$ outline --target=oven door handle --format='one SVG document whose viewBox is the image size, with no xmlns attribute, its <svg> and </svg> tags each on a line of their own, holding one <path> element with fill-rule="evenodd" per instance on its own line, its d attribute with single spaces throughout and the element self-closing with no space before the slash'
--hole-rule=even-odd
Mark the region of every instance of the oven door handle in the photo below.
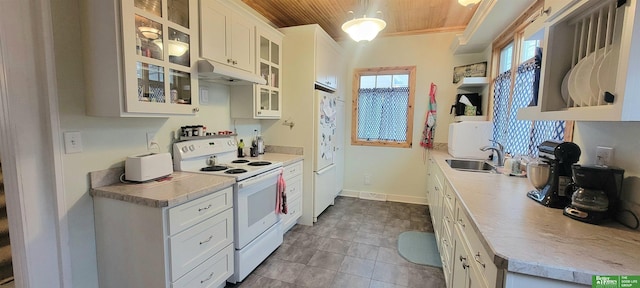
<svg viewBox="0 0 640 288">
<path fill-rule="evenodd" d="M 246 186 L 253 185 L 257 183 L 280 174 L 282 169 L 278 168 L 271 172 L 268 172 L 254 177 L 247 180 L 242 181 L 238 183 L 238 187 L 240 188 L 244 188 Z"/>
</svg>

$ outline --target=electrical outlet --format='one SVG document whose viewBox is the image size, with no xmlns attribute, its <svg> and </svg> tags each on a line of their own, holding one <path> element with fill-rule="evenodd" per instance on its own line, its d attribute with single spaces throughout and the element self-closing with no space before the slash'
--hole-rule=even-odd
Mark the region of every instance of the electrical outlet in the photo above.
<svg viewBox="0 0 640 288">
<path fill-rule="evenodd" d="M 147 149 L 150 150 L 155 146 L 155 147 L 159 149 L 158 141 L 156 137 L 156 133 L 154 132 L 147 132 L 146 135 L 147 145 Z"/>
<path fill-rule="evenodd" d="M 364 177 L 364 184 L 366 185 L 370 185 L 371 183 L 371 175 L 369 174 L 365 174 Z"/>
<path fill-rule="evenodd" d="M 77 131 L 69 131 L 63 133 L 65 152 L 67 154 L 75 153 L 79 153 L 83 151 L 83 147 L 82 143 L 81 132 Z"/>
<path fill-rule="evenodd" d="M 596 149 L 596 165 L 599 166 L 607 166 L 611 165 L 613 154 L 613 148 L 609 147 L 598 146 Z"/>
</svg>

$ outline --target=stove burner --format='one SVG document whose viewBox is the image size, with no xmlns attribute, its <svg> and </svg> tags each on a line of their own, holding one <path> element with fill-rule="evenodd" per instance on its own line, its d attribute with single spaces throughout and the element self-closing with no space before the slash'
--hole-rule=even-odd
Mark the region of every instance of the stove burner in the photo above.
<svg viewBox="0 0 640 288">
<path fill-rule="evenodd" d="M 216 166 L 212 166 L 201 168 L 200 171 L 206 171 L 210 172 L 215 171 L 220 171 L 228 169 L 229 168 L 225 166 L 221 166 L 215 165 Z"/>
<path fill-rule="evenodd" d="M 264 166 L 272 164 L 271 162 L 265 161 L 256 161 L 252 162 L 246 165 L 253 166 Z"/>
<path fill-rule="evenodd" d="M 237 159 L 239 160 L 234 160 L 230 163 L 247 163 L 251 161 L 244 159 Z"/>
<path fill-rule="evenodd" d="M 247 172 L 248 171 L 244 169 L 234 168 L 236 169 L 231 169 L 224 172 L 224 173 L 229 174 L 239 174 Z"/>
</svg>

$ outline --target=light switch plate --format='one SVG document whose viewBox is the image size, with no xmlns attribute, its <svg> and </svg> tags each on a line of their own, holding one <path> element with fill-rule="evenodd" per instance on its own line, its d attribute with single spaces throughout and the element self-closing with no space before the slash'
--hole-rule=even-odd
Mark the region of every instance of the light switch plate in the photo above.
<svg viewBox="0 0 640 288">
<path fill-rule="evenodd" d="M 63 133 L 65 152 L 66 154 L 79 153 L 83 151 L 83 147 L 82 143 L 81 132 L 79 131 L 69 131 Z"/>
</svg>

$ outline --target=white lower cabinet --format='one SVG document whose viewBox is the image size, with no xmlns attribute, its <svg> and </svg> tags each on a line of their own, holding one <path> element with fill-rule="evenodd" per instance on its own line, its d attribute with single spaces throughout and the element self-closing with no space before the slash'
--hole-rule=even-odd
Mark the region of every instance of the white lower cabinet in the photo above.
<svg viewBox="0 0 640 288">
<path fill-rule="evenodd" d="M 302 176 L 303 168 L 303 160 L 295 163 L 285 166 L 283 176 L 286 183 L 286 191 L 288 210 L 288 214 L 281 214 L 283 235 L 296 224 L 298 219 L 302 216 L 302 206 L 303 174 Z"/>
<path fill-rule="evenodd" d="M 234 274 L 233 221 L 233 188 L 229 187 L 210 194 L 170 208 L 157 208 L 106 198 L 94 197 L 94 205 L 99 285 L 104 288 L 115 287 L 224 287 L 227 278 Z"/>
<path fill-rule="evenodd" d="M 428 164 L 428 187 L 429 207 L 435 235 L 442 262 L 442 266 L 447 288 L 496 288 L 500 287 L 515 288 L 535 288 L 539 287 L 562 288 L 587 287 L 580 284 L 511 272 L 504 268 L 499 269 L 494 263 L 494 257 L 485 247 L 482 243 L 481 236 L 474 227 L 476 224 L 472 222 L 462 201 L 433 158 L 430 158 Z"/>
<path fill-rule="evenodd" d="M 496 287 L 502 287 L 501 275 L 487 252 L 472 227 L 464 211 L 461 201 L 457 196 L 452 186 L 446 179 L 443 173 L 433 159 L 429 158 L 429 185 L 430 189 L 429 194 L 431 216 L 437 243 L 443 266 L 443 271 L 447 287 L 471 287 L 475 288 Z"/>
</svg>

